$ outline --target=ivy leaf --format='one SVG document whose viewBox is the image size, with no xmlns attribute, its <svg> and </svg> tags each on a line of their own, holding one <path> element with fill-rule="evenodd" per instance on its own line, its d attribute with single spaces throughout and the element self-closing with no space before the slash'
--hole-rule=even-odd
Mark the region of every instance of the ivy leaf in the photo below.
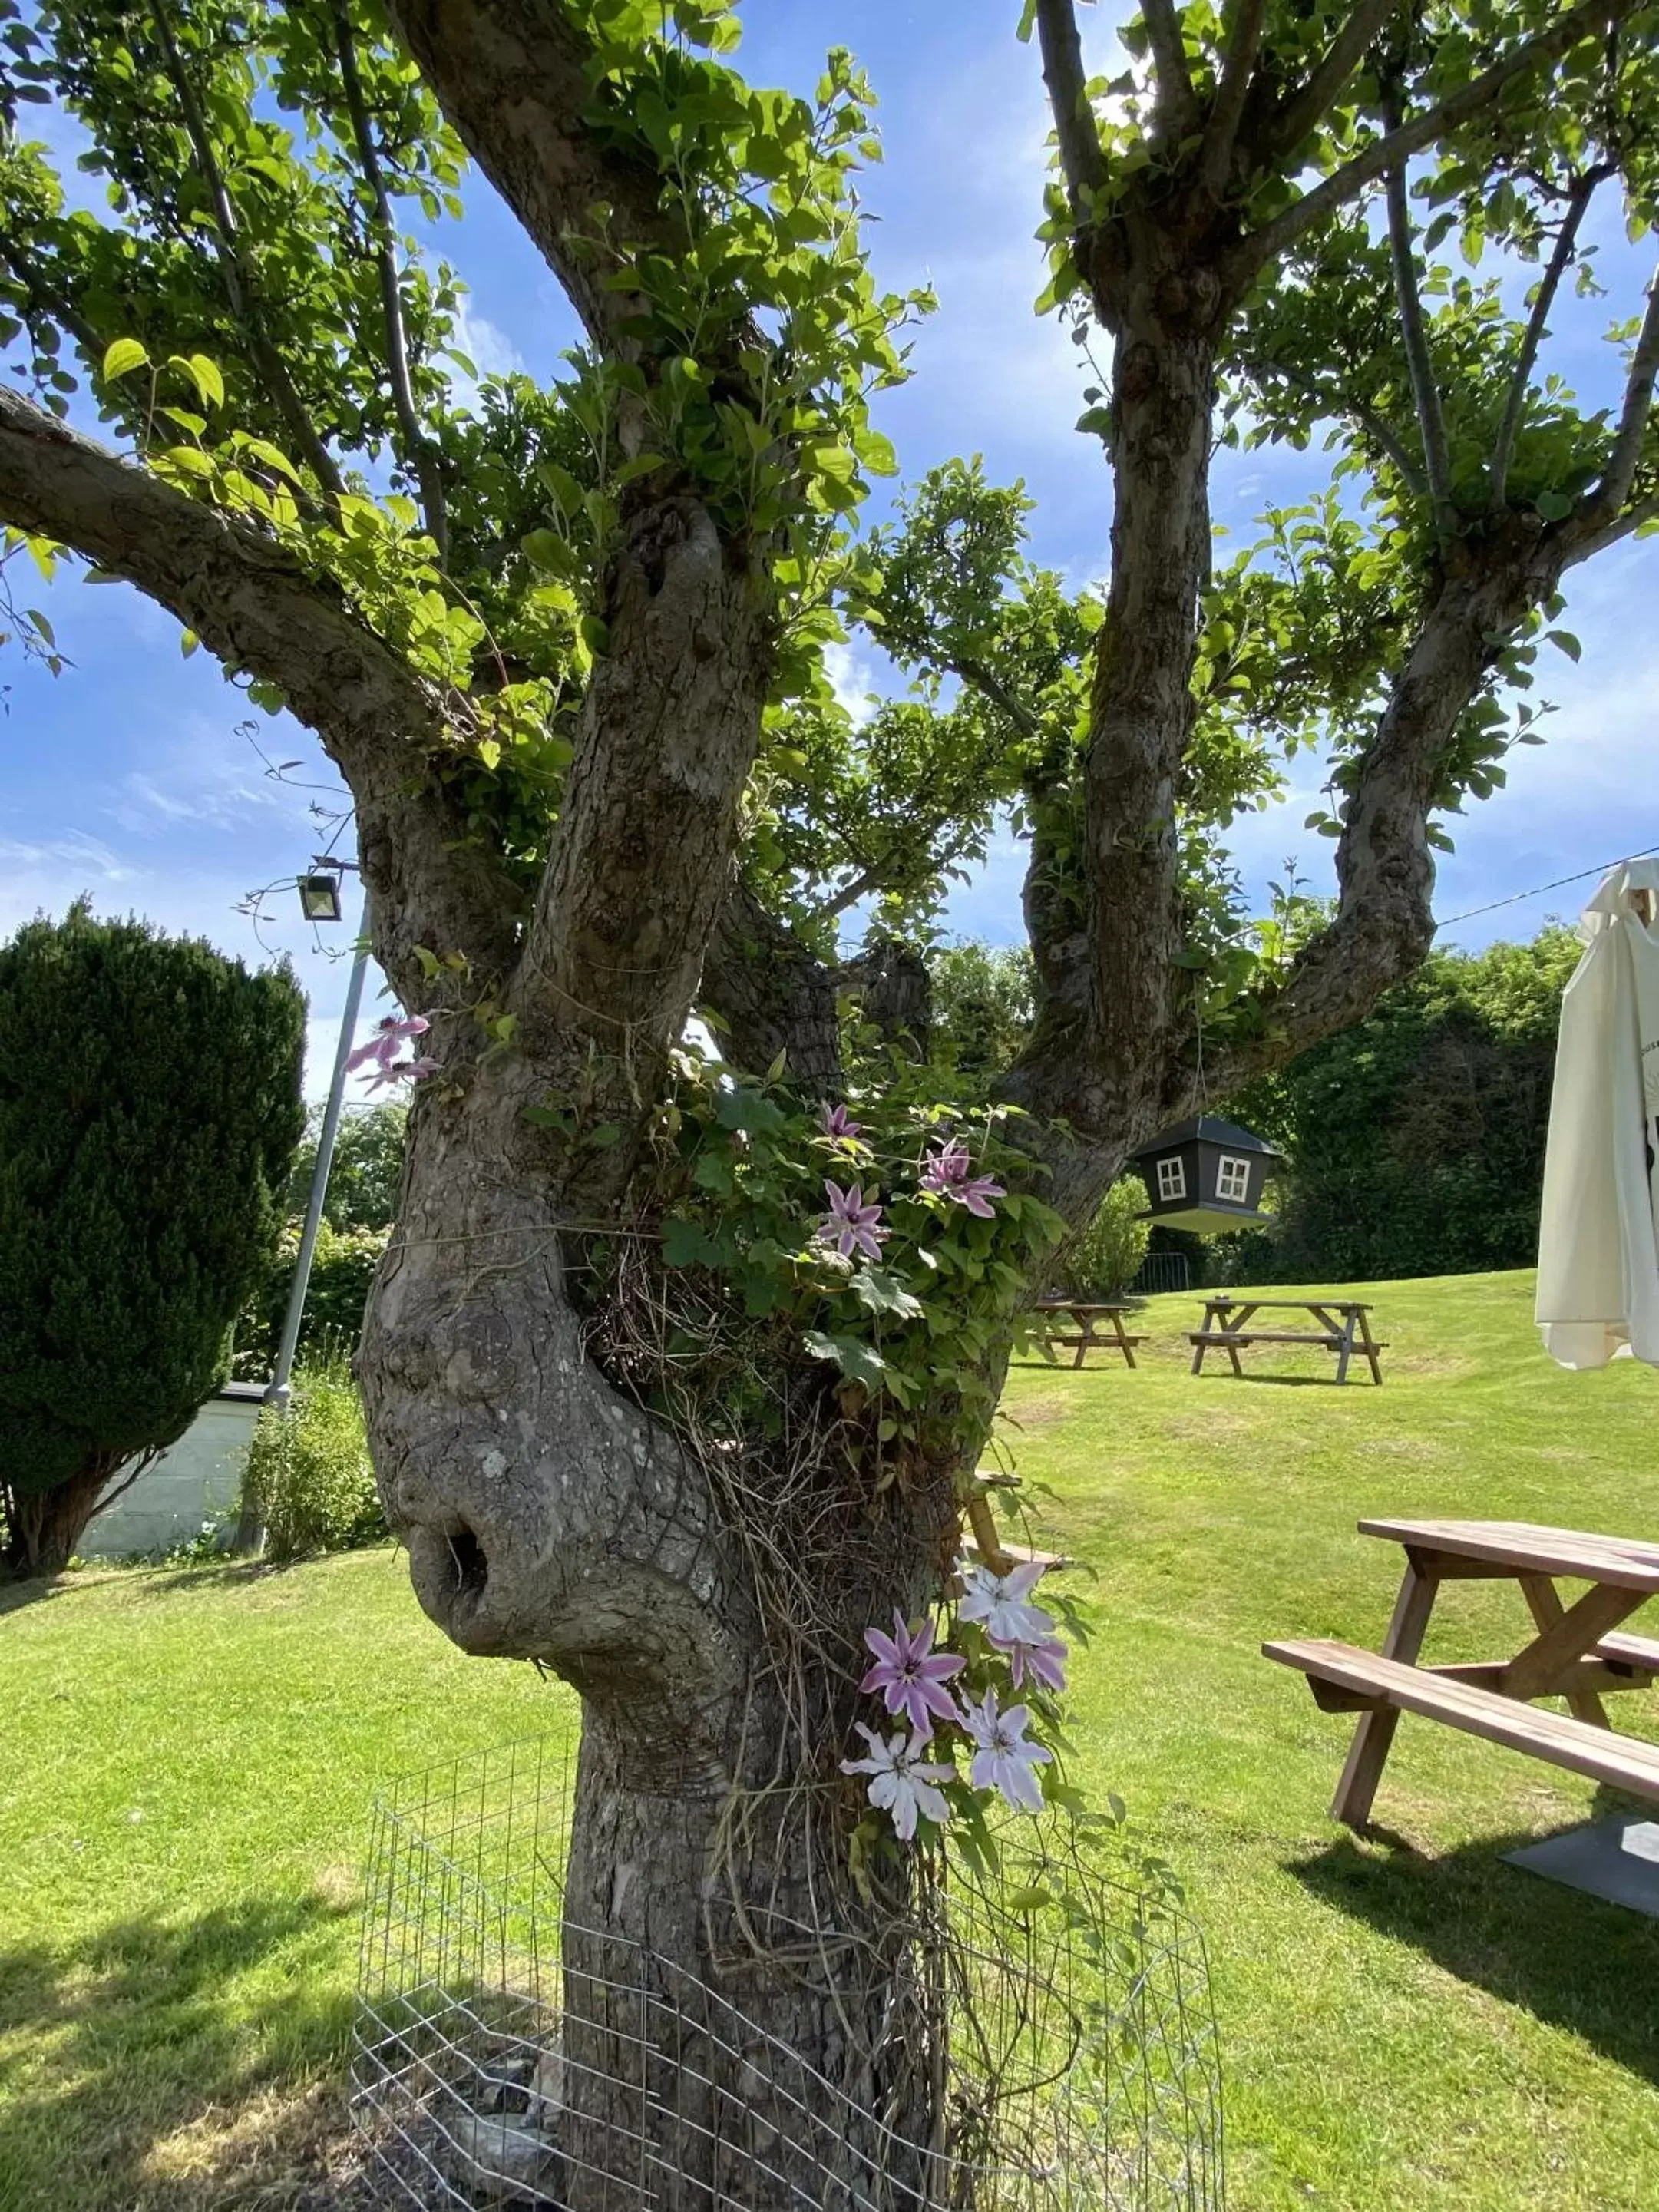
<svg viewBox="0 0 1659 2212">
<path fill-rule="evenodd" d="M 670 1267 L 686 1267 L 696 1265 L 712 1265 L 718 1257 L 718 1249 L 696 1221 L 674 1216 L 663 1223 L 662 1239 L 665 1261 Z"/>
<path fill-rule="evenodd" d="M 873 1394 L 881 1389 L 890 1377 L 886 1363 L 869 1346 L 853 1338 L 810 1329 L 803 1334 L 804 1346 L 811 1356 L 834 1363 L 848 1378 L 860 1382 Z"/>
<path fill-rule="evenodd" d="M 865 1267 L 852 1278 L 850 1287 L 866 1308 L 872 1312 L 890 1314 L 903 1319 L 919 1318 L 925 1311 L 922 1304 L 890 1272 Z"/>
</svg>

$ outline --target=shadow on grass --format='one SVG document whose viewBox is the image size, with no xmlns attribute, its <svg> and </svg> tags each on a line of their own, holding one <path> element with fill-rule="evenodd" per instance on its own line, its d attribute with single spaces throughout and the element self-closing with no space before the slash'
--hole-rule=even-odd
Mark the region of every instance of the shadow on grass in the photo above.
<svg viewBox="0 0 1659 2212">
<path fill-rule="evenodd" d="M 225 1904 L 186 1922 L 122 1921 L 67 1945 L 21 1943 L 0 1951 L 0 2212 L 85 2211 L 221 2202 L 217 2173 L 240 2109 L 262 2099 L 256 2143 L 243 2141 L 233 2154 L 245 2179 L 301 2167 L 313 2159 L 320 2133 L 339 2131 L 340 2099 L 314 2094 L 319 2073 L 337 2074 L 343 2063 L 351 2005 L 336 1983 L 321 1991 L 317 1936 L 353 1910 L 313 1895 Z M 155 2147 L 208 2117 L 205 2139 L 185 2159 L 191 2177 L 159 2175 L 150 2161 Z M 294 1955 L 277 1965 L 271 1955 L 289 1946 Z"/>
<path fill-rule="evenodd" d="M 1659 2086 L 1659 2010 L 1651 1994 L 1659 1983 L 1659 1922 L 1502 1863 L 1504 1854 L 1542 1840 L 1534 1832 L 1525 1832 L 1472 1844 L 1434 1858 L 1398 1844 L 1383 1855 L 1343 1837 L 1314 1856 L 1285 1865 L 1319 1899 L 1423 1953 L 1447 1972 L 1571 2032 L 1631 2071 Z M 1595 1808 L 1595 1817 L 1628 1807 L 1609 1796 Z M 1396 1842 L 1374 1831 L 1373 1841 Z"/>
</svg>

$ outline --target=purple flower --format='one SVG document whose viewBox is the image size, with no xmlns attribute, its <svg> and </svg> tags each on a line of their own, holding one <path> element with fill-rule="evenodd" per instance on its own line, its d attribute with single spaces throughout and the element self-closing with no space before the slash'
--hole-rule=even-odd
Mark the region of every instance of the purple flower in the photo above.
<svg viewBox="0 0 1659 2212">
<path fill-rule="evenodd" d="M 1056 1638 L 1034 1642 L 1016 1639 L 997 1646 L 1008 1659 L 1014 1687 L 1023 1687 L 1028 1675 L 1035 1685 L 1061 1693 L 1066 1687 L 1066 1645 Z"/>
<path fill-rule="evenodd" d="M 426 1017 L 414 1016 L 401 1019 L 392 1015 L 380 1021 L 369 1041 L 348 1056 L 347 1071 L 354 1073 L 373 1063 L 384 1073 L 375 1081 L 391 1079 L 400 1047 L 405 1040 L 425 1034 L 430 1025 Z M 417 1063 L 404 1063 L 404 1072 Z"/>
<path fill-rule="evenodd" d="M 971 1176 L 971 1162 L 965 1143 L 955 1139 L 929 1155 L 923 1164 L 921 1180 L 923 1188 L 935 1194 L 953 1200 L 980 1218 L 992 1218 L 994 1211 L 989 1200 L 1006 1194 L 1005 1187 L 988 1176 Z"/>
<path fill-rule="evenodd" d="M 830 1212 L 817 1231 L 817 1241 L 834 1247 L 843 1257 L 851 1258 L 856 1252 L 875 1261 L 881 1257 L 881 1242 L 891 1233 L 878 1225 L 883 1208 L 878 1202 L 866 1203 L 861 1185 L 855 1184 L 845 1191 L 827 1178 L 823 1186 L 829 1200 Z"/>
<path fill-rule="evenodd" d="M 927 1740 L 915 1733 L 908 1740 L 901 1730 L 884 1741 L 864 1723 L 856 1725 L 870 1747 L 870 1755 L 861 1759 L 842 1761 L 842 1771 L 849 1774 L 861 1773 L 872 1777 L 867 1791 L 870 1802 L 889 1812 L 899 1838 L 908 1842 L 915 1838 L 919 1814 L 943 1825 L 949 1818 L 949 1805 L 936 1784 L 955 1779 L 953 1768 L 947 1764 L 931 1763 L 921 1759 Z"/>
<path fill-rule="evenodd" d="M 843 1104 L 830 1105 L 828 1102 L 822 1102 L 819 1109 L 819 1126 L 823 1134 L 836 1140 L 851 1140 L 860 1133 L 861 1125 L 850 1119 L 848 1108 Z"/>
<path fill-rule="evenodd" d="M 1041 1811 L 1044 1798 L 1035 1768 L 1053 1759 L 1054 1753 L 1047 1746 L 1029 1741 L 1024 1733 L 1030 1721 L 1030 1708 L 1021 1704 L 1000 1713 L 994 1688 L 988 1690 L 981 1705 L 964 1704 L 958 1717 L 976 1747 L 970 1765 L 970 1779 L 975 1788 L 994 1788 L 1016 1808 Z"/>
<path fill-rule="evenodd" d="M 930 1620 L 913 1634 L 896 1607 L 892 1637 L 872 1626 L 865 1631 L 865 1641 L 877 1660 L 859 1684 L 861 1693 L 882 1692 L 889 1713 L 905 1717 L 921 1741 L 932 1738 L 933 1717 L 954 1720 L 957 1707 L 944 1685 L 965 1662 L 957 1654 L 932 1654 L 934 1626 Z"/>
<path fill-rule="evenodd" d="M 999 1576 L 982 1565 L 965 1569 L 963 1576 L 966 1587 L 957 1607 L 960 1619 L 981 1623 L 989 1640 L 1005 1650 L 1015 1644 L 1038 1644 L 1051 1638 L 1055 1625 L 1050 1614 L 1027 1601 L 1045 1569 L 1040 1562 L 1025 1562 Z"/>
</svg>

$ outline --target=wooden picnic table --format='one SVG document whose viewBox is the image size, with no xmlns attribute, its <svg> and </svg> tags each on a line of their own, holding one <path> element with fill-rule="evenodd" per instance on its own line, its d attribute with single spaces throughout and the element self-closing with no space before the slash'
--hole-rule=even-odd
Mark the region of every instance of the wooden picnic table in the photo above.
<svg viewBox="0 0 1659 2212">
<path fill-rule="evenodd" d="M 1361 1714 L 1332 1808 L 1333 1818 L 1364 1828 L 1402 1711 L 1419 1713 L 1643 1796 L 1659 1801 L 1659 1744 L 1613 1734 L 1601 1699 L 1609 1692 L 1650 1688 L 1659 1672 L 1659 1640 L 1620 1632 L 1621 1624 L 1659 1589 L 1659 1545 L 1519 1522 L 1364 1520 L 1359 1533 L 1402 1545 L 1407 1563 L 1396 1606 L 1380 1656 L 1328 1638 L 1267 1643 L 1263 1655 L 1304 1672 L 1322 1710 Z M 1424 1666 L 1417 1659 L 1442 1583 L 1480 1578 L 1516 1582 L 1533 1620 L 1534 1637 L 1510 1658 Z M 1555 1587 L 1559 1577 L 1589 1583 L 1588 1590 L 1568 1605 Z M 1571 1714 L 1534 1710 L 1530 1701 L 1555 1694 L 1565 1698 Z"/>
<path fill-rule="evenodd" d="M 1335 1383 L 1345 1383 L 1352 1356 L 1358 1353 L 1368 1363 L 1375 1385 L 1383 1382 L 1378 1356 L 1387 1343 L 1372 1337 L 1368 1316 L 1373 1307 L 1364 1303 L 1323 1297 L 1304 1299 L 1237 1299 L 1223 1294 L 1206 1298 L 1203 1327 L 1187 1334 L 1194 1348 L 1191 1372 L 1201 1375 L 1206 1351 L 1225 1350 L 1234 1375 L 1243 1376 L 1239 1350 L 1258 1344 L 1315 1345 L 1336 1354 Z M 1262 1312 L 1291 1312 L 1311 1315 L 1317 1326 L 1313 1330 L 1254 1327 L 1254 1316 Z"/>
<path fill-rule="evenodd" d="M 1082 1368 L 1089 1349 L 1096 1347 L 1121 1351 L 1129 1368 L 1135 1369 L 1134 1347 L 1146 1340 L 1144 1336 L 1127 1334 L 1123 1317 L 1133 1310 L 1125 1304 L 1091 1303 L 1060 1298 L 1039 1299 L 1035 1309 L 1040 1315 L 1074 1323 L 1079 1332 L 1075 1337 L 1048 1332 L 1047 1340 L 1051 1346 L 1076 1346 L 1073 1370 Z M 1097 1334 L 1097 1323 L 1110 1322 L 1111 1334 Z"/>
</svg>

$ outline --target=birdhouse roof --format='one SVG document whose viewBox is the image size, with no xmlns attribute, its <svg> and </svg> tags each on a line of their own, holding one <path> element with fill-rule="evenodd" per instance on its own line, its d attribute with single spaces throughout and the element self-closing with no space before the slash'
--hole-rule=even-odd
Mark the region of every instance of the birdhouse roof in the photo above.
<svg viewBox="0 0 1659 2212">
<path fill-rule="evenodd" d="M 1201 1114 L 1164 1130 L 1130 1155 L 1131 1159 L 1143 1158 L 1166 1152 L 1189 1142 L 1199 1141 L 1220 1145 L 1233 1152 L 1254 1153 L 1273 1158 L 1280 1157 L 1277 1148 L 1241 1127 L 1212 1115 Z"/>
</svg>

